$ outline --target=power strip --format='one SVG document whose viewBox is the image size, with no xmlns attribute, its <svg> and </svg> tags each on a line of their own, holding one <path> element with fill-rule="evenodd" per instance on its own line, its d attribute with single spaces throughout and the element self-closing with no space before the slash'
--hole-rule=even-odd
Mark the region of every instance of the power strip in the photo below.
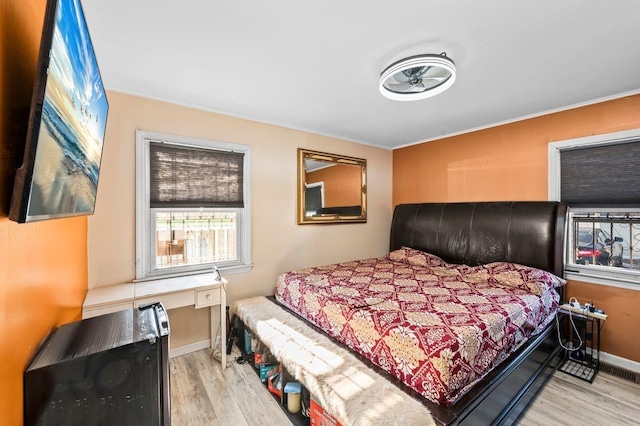
<svg viewBox="0 0 640 426">
<path fill-rule="evenodd" d="M 606 315 L 608 314 L 603 314 L 595 312 L 591 312 L 587 309 L 583 307 L 578 308 L 570 305 L 571 304 L 564 304 L 559 307 L 565 311 L 569 311 L 580 314 L 590 317 L 606 320 L 608 316 Z"/>
</svg>

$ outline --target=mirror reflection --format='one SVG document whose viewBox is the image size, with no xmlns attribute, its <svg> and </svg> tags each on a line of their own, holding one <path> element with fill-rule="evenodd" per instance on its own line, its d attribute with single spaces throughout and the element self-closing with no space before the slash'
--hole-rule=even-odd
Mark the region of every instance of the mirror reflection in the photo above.
<svg viewBox="0 0 640 426">
<path fill-rule="evenodd" d="M 299 149 L 298 154 L 298 224 L 319 223 L 366 222 L 366 160 L 326 153 Z"/>
</svg>

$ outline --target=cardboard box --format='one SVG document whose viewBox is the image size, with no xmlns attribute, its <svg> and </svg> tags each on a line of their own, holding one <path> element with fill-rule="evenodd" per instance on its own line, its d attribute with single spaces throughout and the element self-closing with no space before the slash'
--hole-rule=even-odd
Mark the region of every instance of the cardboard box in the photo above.
<svg viewBox="0 0 640 426">
<path fill-rule="evenodd" d="M 254 368 L 258 368 L 262 365 L 271 364 L 275 364 L 278 362 L 275 358 L 271 353 L 268 348 L 260 346 L 259 344 L 260 348 L 254 352 Z"/>
<path fill-rule="evenodd" d="M 272 375 L 267 378 L 267 387 L 269 391 L 275 395 L 280 398 L 282 404 L 282 395 L 283 397 L 282 388 L 282 379 L 281 366 L 279 366 L 278 371 Z"/>
<path fill-rule="evenodd" d="M 263 363 L 263 354 L 261 353 L 254 353 L 254 364 L 255 368 L 259 368 Z"/>
<path fill-rule="evenodd" d="M 267 378 L 277 373 L 280 366 L 279 364 L 269 364 L 267 365 L 262 365 L 258 368 L 260 368 L 260 378 L 263 383 L 267 382 Z"/>
<path fill-rule="evenodd" d="M 310 426 L 341 426 L 341 423 L 339 422 L 332 416 L 327 412 L 324 409 L 318 402 L 311 398 L 310 401 Z"/>
</svg>

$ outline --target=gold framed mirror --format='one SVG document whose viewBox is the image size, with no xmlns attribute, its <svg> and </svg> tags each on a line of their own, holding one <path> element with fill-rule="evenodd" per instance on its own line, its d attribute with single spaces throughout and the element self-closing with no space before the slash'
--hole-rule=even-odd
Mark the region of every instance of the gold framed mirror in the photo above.
<svg viewBox="0 0 640 426">
<path fill-rule="evenodd" d="M 340 223 L 367 222 L 366 187 L 367 164 L 365 159 L 351 157 L 308 150 L 298 148 L 298 224 Z"/>
</svg>

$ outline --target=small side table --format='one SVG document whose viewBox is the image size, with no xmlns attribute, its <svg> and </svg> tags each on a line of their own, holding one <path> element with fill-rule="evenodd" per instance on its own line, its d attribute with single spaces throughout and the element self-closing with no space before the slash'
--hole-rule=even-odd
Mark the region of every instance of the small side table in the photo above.
<svg viewBox="0 0 640 426">
<path fill-rule="evenodd" d="M 593 316 L 587 311 L 580 313 L 561 307 L 558 313 L 563 332 L 563 346 L 577 347 L 581 339 L 582 345 L 576 350 L 569 350 L 565 349 L 563 359 L 558 370 L 592 383 L 594 380 L 599 370 L 600 338 L 601 332 L 606 316 L 602 318 Z M 571 320 L 573 320 L 575 327 L 571 324 Z"/>
</svg>

